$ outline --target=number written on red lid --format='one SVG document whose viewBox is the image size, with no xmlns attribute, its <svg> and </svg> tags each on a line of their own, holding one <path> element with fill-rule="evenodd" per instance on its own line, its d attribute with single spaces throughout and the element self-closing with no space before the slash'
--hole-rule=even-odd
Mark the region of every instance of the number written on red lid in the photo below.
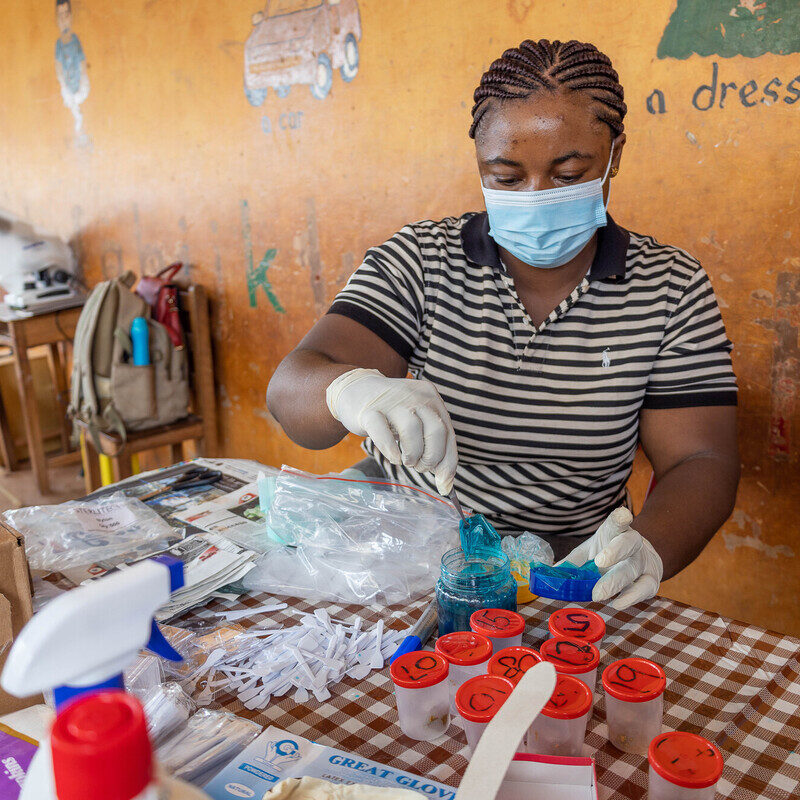
<svg viewBox="0 0 800 800">
<path fill-rule="evenodd" d="M 473 613 L 470 618 L 470 626 L 473 631 L 486 635 L 492 638 L 512 638 L 523 633 L 525 626 L 524 618 L 520 615 L 513 611 L 505 609 L 488 608 L 479 610 Z"/>
<path fill-rule="evenodd" d="M 648 757 L 652 768 L 662 777 L 674 784 L 687 788 L 702 788 L 714 785 L 721 775 L 724 764 L 722 755 L 715 745 L 702 737 L 688 732 L 669 732 L 653 738 L 649 748 Z"/>
<path fill-rule="evenodd" d="M 556 637 L 565 637 L 583 640 L 593 643 L 599 642 L 605 634 L 606 627 L 602 617 L 592 611 L 575 607 L 567 607 L 553 612 L 549 617 L 548 626 L 552 635 Z"/>
<path fill-rule="evenodd" d="M 421 688 L 431 686 L 442 681 L 447 677 L 449 670 L 448 663 L 444 657 L 438 654 L 425 651 L 416 651 L 402 655 L 393 662 L 390 667 L 390 674 L 394 684 L 407 688 Z"/>
<path fill-rule="evenodd" d="M 510 679 L 516 686 L 526 671 L 542 660 L 538 653 L 527 647 L 509 647 L 501 650 L 490 659 L 488 667 L 488 673 Z"/>
<path fill-rule="evenodd" d="M 615 662 L 608 666 L 603 673 L 602 680 L 606 692 L 617 699 L 633 702 L 641 702 L 659 696 L 664 690 L 666 683 L 666 678 L 662 669 L 653 662 L 640 658 L 627 658 Z"/>
<path fill-rule="evenodd" d="M 597 660 L 597 650 L 594 646 L 587 642 L 565 638 L 553 638 L 543 643 L 540 649 L 543 658 L 558 666 L 581 667 L 590 665 Z"/>
<path fill-rule="evenodd" d="M 485 609 L 475 613 L 472 618 L 476 622 L 485 627 L 498 631 L 505 631 L 516 626 L 516 619 L 511 617 L 509 613 L 498 609 Z"/>
<path fill-rule="evenodd" d="M 469 679 L 458 688 L 455 699 L 456 707 L 463 718 L 471 721 L 485 723 L 489 722 L 514 690 L 514 685 L 510 680 L 494 675 L 481 675 Z"/>
<path fill-rule="evenodd" d="M 400 664 L 398 670 L 403 677 L 407 680 L 415 682 L 422 681 L 429 677 L 440 668 L 440 664 L 434 656 L 428 655 L 420 655 L 411 663 L 406 663 Z"/>
</svg>

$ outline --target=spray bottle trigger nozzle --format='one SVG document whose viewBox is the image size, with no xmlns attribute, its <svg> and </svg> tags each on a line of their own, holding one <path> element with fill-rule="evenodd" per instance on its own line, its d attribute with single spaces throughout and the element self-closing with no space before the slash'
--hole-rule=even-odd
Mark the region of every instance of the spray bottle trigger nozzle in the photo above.
<svg viewBox="0 0 800 800">
<path fill-rule="evenodd" d="M 180 559 L 167 555 L 160 555 L 152 558 L 151 560 L 164 565 L 168 568 L 170 577 L 170 593 L 173 593 L 184 586 L 185 582 L 183 569 L 184 565 Z"/>
<path fill-rule="evenodd" d="M 164 636 L 154 619 L 151 624 L 151 633 L 150 638 L 147 644 L 147 649 L 159 656 L 171 661 L 182 661 L 183 657 L 173 648 Z"/>
</svg>

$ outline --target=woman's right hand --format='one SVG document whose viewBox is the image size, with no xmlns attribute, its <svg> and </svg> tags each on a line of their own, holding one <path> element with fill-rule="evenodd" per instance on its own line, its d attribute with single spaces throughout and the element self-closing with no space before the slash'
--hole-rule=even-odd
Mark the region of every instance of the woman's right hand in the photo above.
<svg viewBox="0 0 800 800">
<path fill-rule="evenodd" d="M 433 384 L 424 379 L 388 378 L 377 370 L 357 368 L 344 373 L 331 382 L 326 391 L 326 402 L 333 417 L 354 434 L 369 437 L 381 453 L 393 464 L 433 473 L 439 493 L 446 497 L 452 489 L 458 459 L 455 436 L 449 415 L 441 398 Z"/>
</svg>

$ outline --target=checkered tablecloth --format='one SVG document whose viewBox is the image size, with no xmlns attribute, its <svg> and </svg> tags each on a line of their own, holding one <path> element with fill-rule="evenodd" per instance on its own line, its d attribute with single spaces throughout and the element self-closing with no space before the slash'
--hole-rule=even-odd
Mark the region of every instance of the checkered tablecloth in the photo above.
<svg viewBox="0 0 800 800">
<path fill-rule="evenodd" d="M 800 798 L 800 640 L 727 619 L 660 597 L 648 603 L 609 616 L 610 608 L 593 606 L 606 619 L 607 633 L 601 651 L 601 669 L 612 661 L 631 655 L 647 658 L 662 666 L 667 676 L 664 729 L 696 732 L 717 743 L 726 761 L 717 797 L 741 800 Z M 218 695 L 214 704 L 265 725 L 274 725 L 298 735 L 456 786 L 467 764 L 466 736 L 454 721 L 445 736 L 433 743 L 415 742 L 405 737 L 398 726 L 392 686 L 387 667 L 362 681 L 348 680 L 331 687 L 332 697 L 326 702 L 295 703 L 290 695 L 272 701 L 263 711 L 247 711 L 233 695 Z M 639 800 L 647 795 L 647 758 L 619 753 L 607 740 L 604 697 L 600 687 L 586 737 L 586 746 L 595 759 L 601 800 L 612 797 Z M 323 604 L 332 617 L 347 623 L 357 614 L 372 623 L 383 617 L 389 627 L 403 629 L 419 616 L 427 597 L 404 608 L 395 606 L 383 609 Z M 179 626 L 195 624 L 202 620 L 219 622 L 218 612 L 231 608 L 253 608 L 253 617 L 240 622 L 247 628 L 265 617 L 257 609 L 272 599 L 258 594 L 243 597 L 235 603 L 216 601 L 173 622 Z M 522 644 L 537 647 L 548 636 L 547 617 L 563 603 L 538 600 L 520 609 L 528 623 Z M 268 615 L 281 625 L 299 624 L 295 610 L 312 611 L 317 606 L 289 598 L 289 609 Z"/>
</svg>

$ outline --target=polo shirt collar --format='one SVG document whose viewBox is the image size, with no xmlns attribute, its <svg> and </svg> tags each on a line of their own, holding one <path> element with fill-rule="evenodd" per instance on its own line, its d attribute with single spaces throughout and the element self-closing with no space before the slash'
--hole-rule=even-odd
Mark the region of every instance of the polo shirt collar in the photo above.
<svg viewBox="0 0 800 800">
<path fill-rule="evenodd" d="M 597 250 L 588 276 L 592 279 L 621 278 L 625 276 L 626 264 L 626 255 L 630 238 L 629 232 L 617 225 L 609 214 L 606 226 L 598 228 L 598 241 Z M 482 212 L 474 215 L 463 225 L 461 234 L 462 244 L 466 257 L 474 263 L 493 267 L 500 270 L 504 270 L 499 254 L 498 246 L 489 234 L 488 213 Z"/>
</svg>

